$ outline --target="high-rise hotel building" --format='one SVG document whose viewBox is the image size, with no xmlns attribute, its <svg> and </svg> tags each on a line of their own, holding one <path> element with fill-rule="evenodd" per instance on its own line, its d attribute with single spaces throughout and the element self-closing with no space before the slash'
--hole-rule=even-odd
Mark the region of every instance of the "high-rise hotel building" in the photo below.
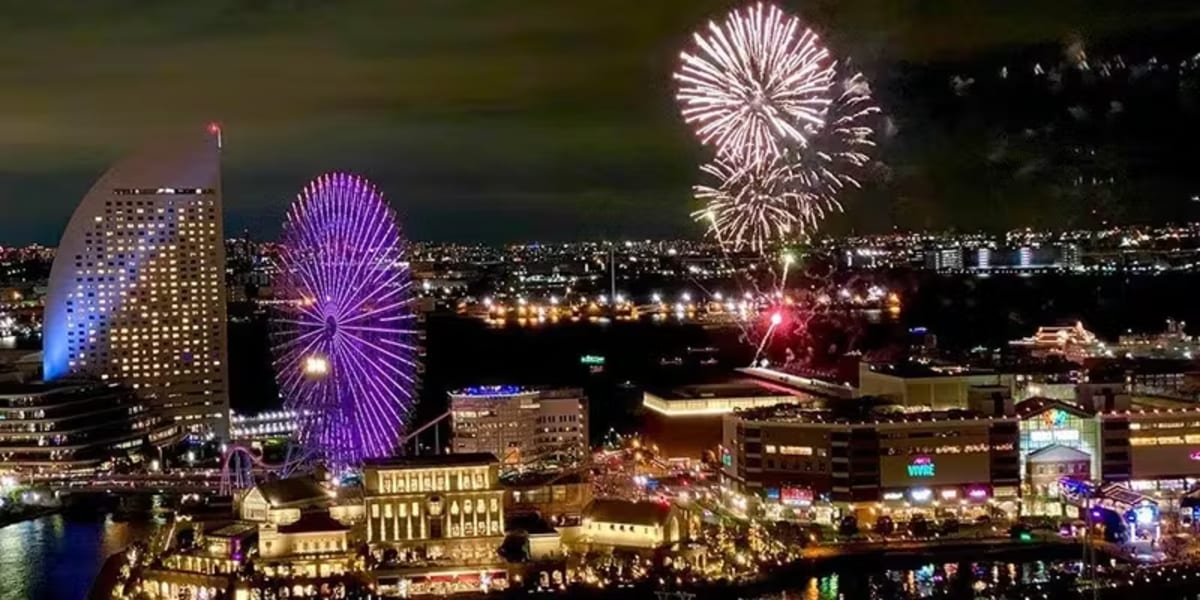
<svg viewBox="0 0 1200 600">
<path fill-rule="evenodd" d="M 49 381 L 74 375 L 124 383 L 144 398 L 152 413 L 175 421 L 193 435 L 228 437 L 228 423 L 226 299 L 220 168 L 219 128 L 213 127 L 127 157 L 108 170 L 90 190 L 75 211 L 63 235 L 52 266 L 44 326 L 44 378 Z"/>
</svg>

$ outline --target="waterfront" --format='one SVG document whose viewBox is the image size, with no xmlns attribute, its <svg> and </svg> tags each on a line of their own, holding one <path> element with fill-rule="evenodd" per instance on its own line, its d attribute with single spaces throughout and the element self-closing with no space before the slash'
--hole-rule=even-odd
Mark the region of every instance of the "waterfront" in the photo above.
<svg viewBox="0 0 1200 600">
<path fill-rule="evenodd" d="M 120 523 L 108 519 L 79 520 L 53 515 L 0 528 L 0 600 L 35 599 L 72 600 L 85 598 L 106 557 L 151 534 L 157 525 L 143 521 Z M 932 562 L 910 556 L 886 559 L 853 560 L 810 574 L 803 568 L 755 592 L 779 594 L 779 586 L 786 587 L 786 597 L 810 600 L 868 597 L 887 599 L 942 597 L 962 597 L 961 592 L 987 585 L 988 589 L 1003 590 L 1015 585 L 1048 582 L 1054 573 L 1069 572 L 1078 566 L 1070 559 L 1048 561 L 1017 559 L 1023 562 L 984 561 L 965 563 Z M 1050 552 L 1051 556 L 1063 556 L 1062 552 Z"/>
<path fill-rule="evenodd" d="M 70 519 L 61 515 L 51 515 L 0 527 L 0 600 L 41 599 L 68 600 L 85 598 L 106 558 L 133 543 L 149 536 L 157 526 L 149 521 L 115 522 L 108 518 L 84 520 Z"/>
</svg>

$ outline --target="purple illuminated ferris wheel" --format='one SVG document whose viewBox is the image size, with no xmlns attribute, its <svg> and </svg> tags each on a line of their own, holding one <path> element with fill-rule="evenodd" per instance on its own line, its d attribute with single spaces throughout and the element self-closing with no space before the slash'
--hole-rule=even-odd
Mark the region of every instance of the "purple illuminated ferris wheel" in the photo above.
<svg viewBox="0 0 1200 600">
<path fill-rule="evenodd" d="M 334 172 L 317 177 L 299 195 L 288 212 L 283 231 L 274 287 L 281 306 L 275 315 L 272 336 L 276 377 L 287 407 L 297 413 L 296 441 L 303 452 L 334 469 L 355 468 L 366 458 L 392 455 L 415 407 L 417 374 L 416 325 L 409 268 L 401 256 L 401 232 L 380 191 L 362 177 Z"/>
</svg>

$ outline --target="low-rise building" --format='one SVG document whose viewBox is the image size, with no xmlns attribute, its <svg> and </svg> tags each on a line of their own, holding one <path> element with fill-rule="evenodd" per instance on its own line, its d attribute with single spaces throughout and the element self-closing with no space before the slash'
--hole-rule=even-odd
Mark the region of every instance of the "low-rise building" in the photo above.
<svg viewBox="0 0 1200 600">
<path fill-rule="evenodd" d="M 458 564 L 491 563 L 504 537 L 504 491 L 498 480 L 499 463 L 492 454 L 452 454 L 448 455 L 402 457 L 366 461 L 364 468 L 367 538 L 371 547 L 394 549 L 404 555 L 422 559 L 445 559 Z"/>
<path fill-rule="evenodd" d="M 672 503 L 658 502 L 636 502 L 612 499 L 598 499 L 592 501 L 585 509 L 578 543 L 589 545 L 638 550 L 652 550 L 690 541 L 697 530 L 698 524 L 693 522 L 686 510 Z"/>
<path fill-rule="evenodd" d="M 195 537 L 191 548 L 174 550 L 162 557 L 161 564 L 153 565 L 143 573 L 141 585 L 142 592 L 151 598 L 161 599 L 190 598 L 223 598 L 230 597 L 239 570 L 249 557 L 257 536 L 257 524 L 243 521 L 224 522 L 208 530 L 201 524 L 196 524 L 193 529 Z"/>
<path fill-rule="evenodd" d="M 263 523 L 259 524 L 258 541 L 259 556 L 255 563 L 256 567 L 269 577 L 298 577 L 311 579 L 337 577 L 353 571 L 357 565 L 357 556 L 352 544 L 350 527 L 322 512 L 308 512 L 295 522 L 282 525 Z"/>
<path fill-rule="evenodd" d="M 233 441 L 245 441 L 249 442 L 273 439 L 285 439 L 291 436 L 296 429 L 296 425 L 299 415 L 297 411 L 291 410 L 263 411 L 255 414 L 230 414 L 230 436 Z"/>
<path fill-rule="evenodd" d="M 701 459 L 706 453 L 715 451 L 721 443 L 722 416 L 740 410 L 774 406 L 783 403 L 798 403 L 815 401 L 813 396 L 782 384 L 751 377 L 738 377 L 719 382 L 687 385 L 644 391 L 642 406 L 645 410 L 645 434 L 658 446 L 659 455 L 666 458 Z"/>
<path fill-rule="evenodd" d="M 862 362 L 859 369 L 859 396 L 883 398 L 903 407 L 937 410 L 966 409 L 968 404 L 971 387 L 1013 387 L 1013 375 L 995 372 L 974 370 L 961 367 L 939 367 L 913 363 L 876 363 Z"/>
<path fill-rule="evenodd" d="M 364 466 L 365 515 L 367 542 L 379 565 L 372 574 L 381 594 L 447 593 L 460 590 L 506 587 L 508 574 L 498 553 L 505 536 L 504 490 L 499 485 L 499 461 L 490 453 L 475 453 L 370 459 Z"/>
<path fill-rule="evenodd" d="M 506 492 L 505 499 L 506 512 L 510 514 L 523 513 L 536 513 L 552 523 L 558 525 L 578 523 L 584 509 L 592 499 L 592 484 L 586 472 L 566 473 L 528 473 L 520 476 L 504 479 L 503 485 Z"/>
<path fill-rule="evenodd" d="M 271 523 L 278 525 L 285 525 L 299 521 L 303 513 L 312 512 L 327 512 L 332 502 L 331 494 L 314 479 L 310 477 L 294 477 L 264 482 L 249 490 L 240 500 L 239 512 L 242 519 L 247 521 Z"/>
<path fill-rule="evenodd" d="M 1064 514 L 1066 504 L 1056 480 L 1067 478 L 1104 484 L 1119 484 L 1132 490 L 1170 501 L 1181 496 L 1200 482 L 1200 410 L 1185 406 L 1174 409 L 1142 409 L 1128 399 L 1110 394 L 1084 394 L 1080 399 L 1087 403 L 1035 398 L 1018 404 L 1023 490 L 1023 513 L 1056 516 Z M 1170 502 L 1163 509 L 1172 509 Z"/>
<path fill-rule="evenodd" d="M 543 389 L 514 386 L 475 386 L 452 392 L 449 396 L 453 435 L 452 448 L 455 453 L 492 453 L 505 465 L 528 465 L 536 463 L 574 464 L 584 459 L 589 449 L 588 434 L 588 402 L 580 389 Z"/>
</svg>

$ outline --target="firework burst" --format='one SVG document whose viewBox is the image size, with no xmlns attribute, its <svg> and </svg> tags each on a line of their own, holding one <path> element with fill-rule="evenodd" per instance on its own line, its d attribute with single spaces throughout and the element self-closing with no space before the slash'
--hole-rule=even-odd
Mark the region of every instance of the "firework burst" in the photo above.
<svg viewBox="0 0 1200 600">
<path fill-rule="evenodd" d="M 793 165 L 795 192 L 801 198 L 797 204 L 801 232 L 816 228 L 821 220 L 830 212 L 842 212 L 840 197 L 845 188 L 860 188 L 859 175 L 872 159 L 868 153 L 874 148 L 874 130 L 869 124 L 870 119 L 881 111 L 872 99 L 869 85 L 860 72 L 842 80 L 836 87 L 838 95 L 831 103 L 825 115 L 825 126 L 809 130 L 808 144 L 790 149 L 784 160 Z"/>
<path fill-rule="evenodd" d="M 797 205 L 802 201 L 801 195 L 794 191 L 795 173 L 790 165 L 782 161 L 756 162 L 746 166 L 719 159 L 701 167 L 701 171 L 713 182 L 709 185 L 699 185 L 694 188 L 694 196 L 705 203 L 705 207 L 693 213 L 694 219 L 708 223 L 710 231 L 722 245 L 736 251 L 747 247 L 761 253 L 772 241 L 788 238 L 798 223 Z"/>
<path fill-rule="evenodd" d="M 694 34 L 694 51 L 681 53 L 682 63 L 674 78 L 680 83 L 677 95 L 685 121 L 694 126 L 702 143 L 716 147 L 718 158 L 744 163 L 765 161 L 780 154 L 790 145 L 807 143 L 806 128 L 820 129 L 824 126 L 823 116 L 830 102 L 830 89 L 834 79 L 834 62 L 816 34 L 804 27 L 798 18 L 788 15 L 776 6 L 758 4 L 743 10 L 734 10 L 720 25 L 711 21 L 706 33 Z"/>
</svg>

